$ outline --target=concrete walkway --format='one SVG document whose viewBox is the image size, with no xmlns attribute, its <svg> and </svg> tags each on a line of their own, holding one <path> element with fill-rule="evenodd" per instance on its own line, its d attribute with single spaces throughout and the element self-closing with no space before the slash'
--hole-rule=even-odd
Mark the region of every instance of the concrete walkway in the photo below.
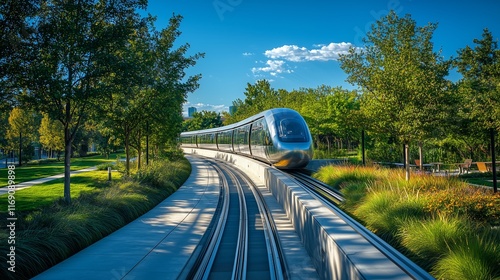
<svg viewBox="0 0 500 280">
<path fill-rule="evenodd" d="M 210 222 L 217 205 L 220 190 L 218 174 L 201 160 L 190 158 L 192 173 L 184 185 L 153 209 L 132 222 L 34 278 L 38 280 L 43 279 L 159 279 L 175 279 L 179 274 L 189 259 L 206 230 Z"/>
<path fill-rule="evenodd" d="M 17 191 L 27 188 L 50 181 L 61 178 L 64 178 L 64 173 L 47 177 L 34 180 L 15 184 L 16 190 Z M 71 176 L 72 176 L 79 173 L 97 170 L 97 167 L 89 167 L 91 168 L 87 168 L 79 170 L 73 171 L 71 172 Z M 0 195 L 6 194 L 8 191 L 8 186 L 0 188 Z"/>
</svg>

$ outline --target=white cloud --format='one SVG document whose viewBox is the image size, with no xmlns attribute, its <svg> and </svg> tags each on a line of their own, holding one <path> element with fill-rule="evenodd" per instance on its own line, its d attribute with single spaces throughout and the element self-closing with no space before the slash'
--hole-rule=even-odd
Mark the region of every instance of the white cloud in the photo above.
<svg viewBox="0 0 500 280">
<path fill-rule="evenodd" d="M 342 43 L 317 44 L 313 45 L 312 48 L 301 47 L 296 45 L 285 45 L 265 51 L 264 55 L 269 59 L 265 62 L 261 61 L 257 61 L 256 64 L 266 64 L 266 66 L 252 68 L 253 77 L 261 77 L 266 73 L 274 77 L 279 77 L 280 74 L 289 73 L 293 72 L 287 62 L 291 63 L 313 61 L 334 61 L 338 60 L 340 54 L 347 54 L 350 48 L 355 46 L 351 43 L 341 42 Z"/>
<path fill-rule="evenodd" d="M 281 60 L 267 60 L 266 63 L 267 66 L 263 67 L 256 67 L 252 68 L 252 74 L 253 72 L 255 76 L 257 74 L 260 72 L 266 72 L 273 76 L 278 76 L 279 74 L 286 73 L 291 73 L 294 71 L 287 69 L 286 68 L 285 61 Z"/>
<path fill-rule="evenodd" d="M 289 61 L 295 62 L 312 61 L 323 61 L 338 60 L 340 54 L 347 54 L 350 47 L 354 46 L 350 43 L 341 42 L 343 43 L 331 43 L 327 45 L 318 44 L 314 45 L 314 49 L 308 49 L 304 47 L 300 47 L 295 45 L 284 45 L 284 46 L 265 51 L 265 56 L 272 59 L 283 59 Z"/>
</svg>

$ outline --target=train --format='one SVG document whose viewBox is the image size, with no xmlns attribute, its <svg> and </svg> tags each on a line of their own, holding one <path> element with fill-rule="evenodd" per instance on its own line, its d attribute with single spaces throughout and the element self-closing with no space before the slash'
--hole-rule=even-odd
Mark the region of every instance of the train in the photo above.
<svg viewBox="0 0 500 280">
<path fill-rule="evenodd" d="M 299 169 L 305 167 L 313 157 L 313 144 L 311 135 L 307 124 L 302 116 L 294 110 L 287 108 L 274 108 L 260 113 L 234 124 L 216 128 L 194 131 L 182 132 L 180 135 L 180 144 L 182 149 L 189 148 L 210 149 L 228 153 L 232 153 L 244 155 L 267 163 L 279 169 Z"/>
</svg>

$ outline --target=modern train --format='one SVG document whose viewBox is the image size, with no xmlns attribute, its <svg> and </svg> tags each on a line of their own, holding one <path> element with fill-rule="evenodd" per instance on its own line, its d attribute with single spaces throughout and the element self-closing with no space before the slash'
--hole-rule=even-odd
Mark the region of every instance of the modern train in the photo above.
<svg viewBox="0 0 500 280">
<path fill-rule="evenodd" d="M 297 112 L 291 109 L 285 108 L 277 108 L 268 110 L 262 112 L 237 123 L 217 128 L 203 130 L 184 132 L 180 135 L 181 148 L 197 148 L 217 150 L 223 152 L 242 154 L 268 163 L 280 169 L 297 169 L 305 167 L 312 158 L 313 153 L 312 144 L 312 138 L 308 127 L 302 116 Z"/>
</svg>

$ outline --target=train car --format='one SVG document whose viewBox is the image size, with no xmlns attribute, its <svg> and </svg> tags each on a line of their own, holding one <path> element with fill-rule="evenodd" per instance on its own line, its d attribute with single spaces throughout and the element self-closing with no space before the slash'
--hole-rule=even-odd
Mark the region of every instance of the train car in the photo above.
<svg viewBox="0 0 500 280">
<path fill-rule="evenodd" d="M 180 140 L 182 148 L 193 148 L 212 149 L 224 152 L 242 154 L 269 163 L 278 168 L 283 169 L 293 169 L 305 167 L 312 158 L 312 138 L 308 127 L 302 116 L 297 112 L 293 110 L 285 108 L 277 108 L 275 109 L 267 110 L 237 123 L 230 125 L 218 128 L 186 132 L 181 133 Z"/>
</svg>

